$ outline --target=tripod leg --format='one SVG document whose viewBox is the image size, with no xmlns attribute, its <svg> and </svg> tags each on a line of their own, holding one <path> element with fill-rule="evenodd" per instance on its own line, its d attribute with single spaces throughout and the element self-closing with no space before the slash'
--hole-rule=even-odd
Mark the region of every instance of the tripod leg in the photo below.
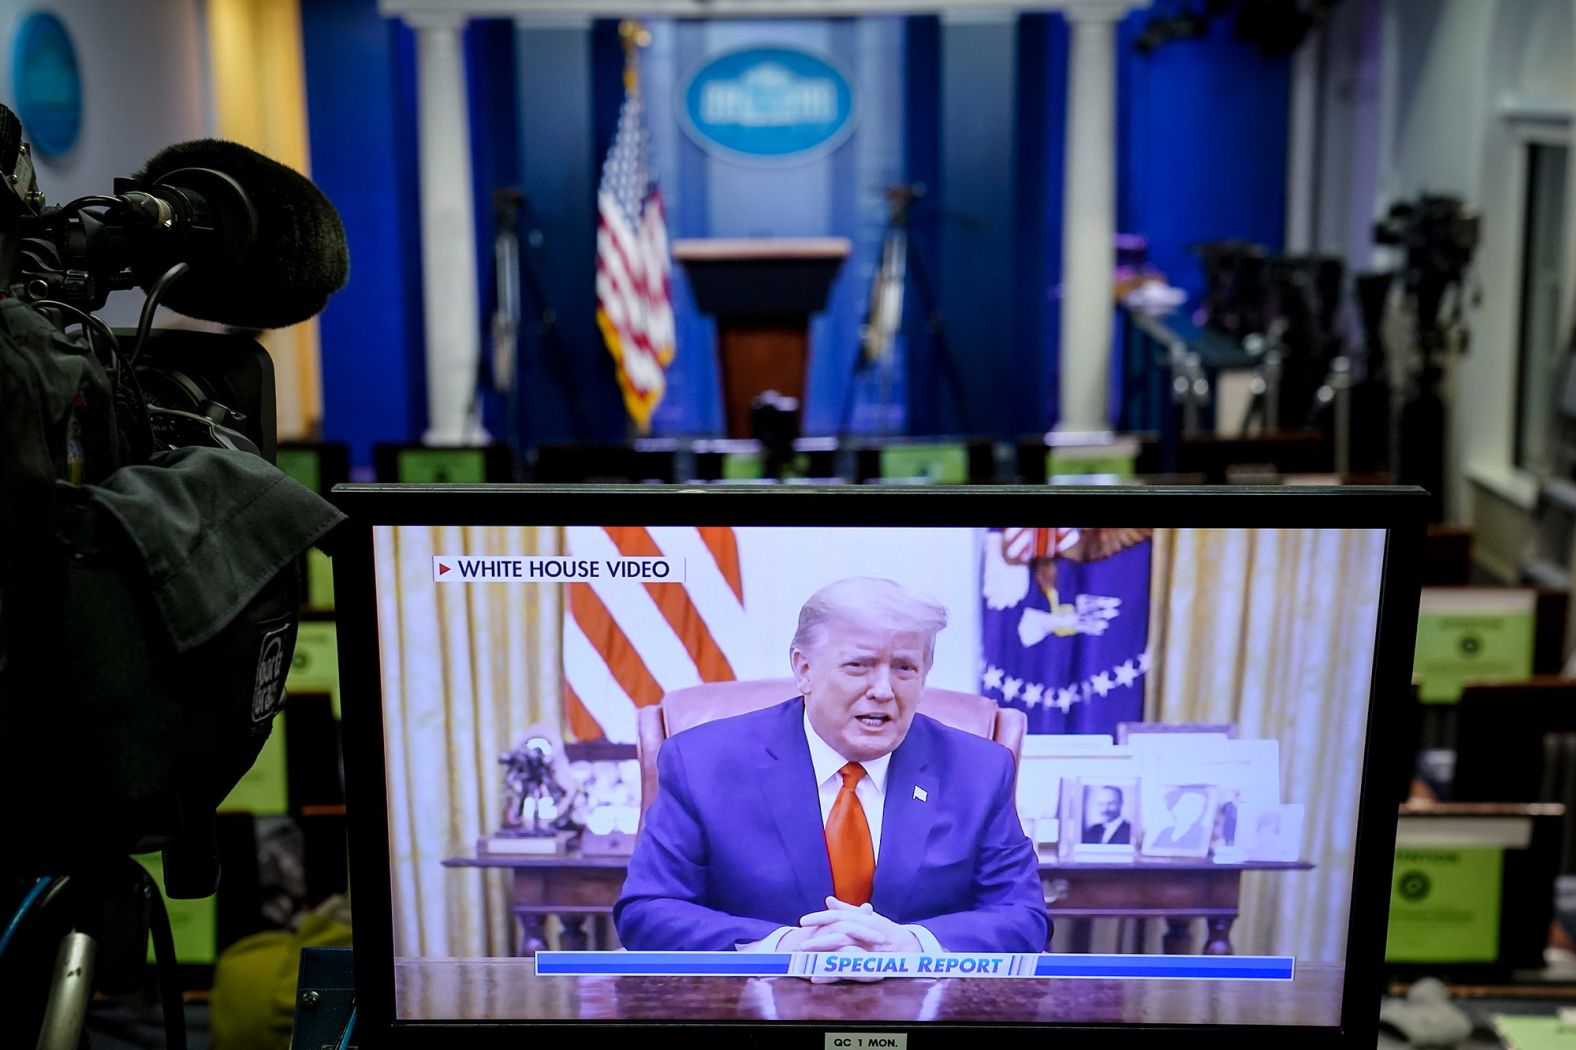
<svg viewBox="0 0 1576 1050">
<path fill-rule="evenodd" d="M 531 297 L 536 310 L 538 326 L 538 344 L 550 373 L 556 374 L 563 390 L 577 439 L 590 440 L 593 436 L 592 427 L 568 350 L 564 344 L 556 323 L 558 315 L 548 300 L 544 288 L 526 250 L 517 254 L 521 282 L 525 290 Z M 516 369 L 516 388 L 520 383 L 520 368 Z"/>
<path fill-rule="evenodd" d="M 94 985 L 94 971 L 97 949 L 95 939 L 82 931 L 72 930 L 61 939 L 52 983 L 36 1050 L 78 1050 Z"/>
<path fill-rule="evenodd" d="M 909 269 L 913 275 L 921 306 L 926 319 L 926 326 L 934 342 L 944 378 L 947 384 L 957 415 L 960 432 L 971 435 L 974 431 L 972 416 L 963 395 L 962 381 L 942 324 L 941 315 L 918 252 L 912 250 L 909 255 Z"/>
<path fill-rule="evenodd" d="M 864 373 L 866 367 L 863 348 L 859 346 L 855 353 L 845 386 L 845 392 L 836 433 L 840 439 L 848 436 L 850 432 L 858 382 Z"/>
</svg>

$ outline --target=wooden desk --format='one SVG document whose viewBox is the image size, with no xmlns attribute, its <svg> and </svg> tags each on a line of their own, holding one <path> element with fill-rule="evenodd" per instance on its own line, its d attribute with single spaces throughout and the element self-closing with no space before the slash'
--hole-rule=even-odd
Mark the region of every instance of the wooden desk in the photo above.
<svg viewBox="0 0 1576 1050">
<path fill-rule="evenodd" d="M 1232 955 L 1231 928 L 1239 912 L 1241 875 L 1246 871 L 1307 871 L 1314 865 L 1304 862 L 1253 862 L 1221 864 L 1195 860 L 1148 860 L 1120 863 L 1067 863 L 1041 859 L 1040 874 L 1052 920 L 1085 920 L 1101 917 L 1160 919 L 1168 923 L 1163 945 L 1168 954 L 1186 954 L 1192 950 L 1191 924 L 1199 918 L 1206 921 L 1209 935 L 1203 947 L 1203 954 Z M 451 858 L 442 862 L 449 868 L 504 868 L 512 872 L 511 908 L 523 928 L 518 954 L 526 957 L 545 947 L 545 917 L 558 914 L 562 925 L 560 944 L 565 950 L 614 947 L 608 916 L 626 877 L 627 859 L 615 857 L 582 857 L 571 853 L 547 856 L 484 856 Z M 1088 924 L 1081 921 L 1075 929 L 1073 948 L 1088 951 Z"/>
<path fill-rule="evenodd" d="M 530 960 L 464 959 L 395 961 L 396 1010 L 403 1020 L 456 1020 L 759 1021 L 1112 1023 L 1334 1026 L 1339 1023 L 1344 966 L 1328 964 L 1298 964 L 1294 981 L 1269 985 L 1253 981 L 896 979 L 870 984 L 813 984 L 798 978 L 638 977 L 538 977 Z"/>
<path fill-rule="evenodd" d="M 1209 929 L 1202 954 L 1232 955 L 1231 929 L 1239 913 L 1241 876 L 1244 871 L 1307 871 L 1314 867 L 1308 862 L 1250 862 L 1219 864 L 1204 860 L 1147 859 L 1125 863 L 1055 862 L 1041 860 L 1040 874 L 1052 920 L 1084 920 L 1102 917 L 1145 919 L 1163 919 L 1168 927 L 1162 943 L 1167 954 L 1186 954 L 1192 951 L 1191 922 L 1202 918 Z M 1081 922 L 1074 928 L 1072 948 L 1080 952 L 1089 950 L 1089 923 Z"/>
</svg>

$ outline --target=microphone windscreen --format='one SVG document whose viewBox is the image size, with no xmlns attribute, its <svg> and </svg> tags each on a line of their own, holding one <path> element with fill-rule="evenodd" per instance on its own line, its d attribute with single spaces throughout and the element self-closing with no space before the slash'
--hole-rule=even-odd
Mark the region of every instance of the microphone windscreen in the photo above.
<svg viewBox="0 0 1576 1050">
<path fill-rule="evenodd" d="M 0 105 L 0 176 L 8 176 L 14 172 L 19 159 L 22 140 L 22 130 L 19 118 L 9 107 Z"/>
<path fill-rule="evenodd" d="M 179 313 L 240 328 L 265 329 L 292 325 L 320 313 L 331 295 L 345 285 L 349 268 L 348 247 L 340 216 L 330 201 L 310 180 L 288 167 L 236 142 L 208 139 L 177 144 L 160 151 L 133 178 L 147 185 L 169 175 L 171 185 L 181 186 L 180 169 L 209 168 L 232 178 L 244 191 L 256 212 L 257 234 L 254 243 L 229 267 L 227 260 L 187 260 L 193 269 L 169 288 L 161 303 Z M 162 274 L 166 264 L 160 260 L 133 267 L 140 284 L 146 289 Z M 218 225 L 227 221 L 222 201 L 215 211 Z M 239 215 L 228 218 L 238 224 L 244 221 Z"/>
</svg>

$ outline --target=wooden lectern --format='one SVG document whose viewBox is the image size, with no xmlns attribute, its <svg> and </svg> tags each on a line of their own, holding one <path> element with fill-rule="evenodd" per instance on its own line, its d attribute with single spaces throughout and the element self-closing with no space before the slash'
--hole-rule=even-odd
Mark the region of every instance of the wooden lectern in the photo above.
<svg viewBox="0 0 1576 1050">
<path fill-rule="evenodd" d="M 699 308 L 716 316 L 718 349 L 728 437 L 751 438 L 751 403 L 756 396 L 769 389 L 798 400 L 802 409 L 806 382 L 810 316 L 824 307 L 830 285 L 852 245 L 844 238 L 763 238 L 755 239 L 693 239 L 673 242 L 673 257 L 684 265 Z"/>
</svg>

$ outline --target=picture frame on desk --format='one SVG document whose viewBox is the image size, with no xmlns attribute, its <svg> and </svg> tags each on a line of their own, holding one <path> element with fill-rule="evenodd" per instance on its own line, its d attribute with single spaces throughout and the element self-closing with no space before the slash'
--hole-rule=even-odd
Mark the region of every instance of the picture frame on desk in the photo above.
<svg viewBox="0 0 1576 1050">
<path fill-rule="evenodd" d="M 1063 859 L 1074 861 L 1110 861 L 1136 858 L 1142 834 L 1140 784 L 1136 777 L 1088 777 L 1065 780 L 1062 788 L 1063 818 L 1058 854 Z"/>
<path fill-rule="evenodd" d="M 1142 840 L 1142 854 L 1147 857 L 1188 858 L 1203 858 L 1209 855 L 1221 801 L 1221 792 L 1214 784 L 1164 784 L 1159 795 L 1166 816 L 1150 820 Z"/>
<path fill-rule="evenodd" d="M 1063 779 L 1045 775 L 1036 779 L 1026 791 L 1021 779 L 1017 799 L 1017 809 L 1024 832 L 1035 848 L 1037 855 L 1054 859 L 1058 857 L 1058 848 L 1062 838 L 1063 813 L 1062 809 Z"/>
<path fill-rule="evenodd" d="M 1119 752 L 1112 747 L 1111 737 L 1094 734 L 1072 735 L 1032 734 L 1025 737 L 1018 773 L 1016 799 L 1018 813 L 1025 823 L 1025 833 L 1031 837 L 1042 852 L 1057 857 L 1056 845 L 1064 839 L 1061 826 L 1068 816 L 1063 807 L 1064 790 L 1072 777 L 1129 776 L 1137 770 L 1125 748 Z"/>
<path fill-rule="evenodd" d="M 1303 803 L 1283 803 L 1274 806 L 1242 805 L 1237 810 L 1235 845 L 1241 849 L 1244 861 L 1257 861 L 1295 862 L 1301 859 L 1306 807 Z"/>
</svg>

